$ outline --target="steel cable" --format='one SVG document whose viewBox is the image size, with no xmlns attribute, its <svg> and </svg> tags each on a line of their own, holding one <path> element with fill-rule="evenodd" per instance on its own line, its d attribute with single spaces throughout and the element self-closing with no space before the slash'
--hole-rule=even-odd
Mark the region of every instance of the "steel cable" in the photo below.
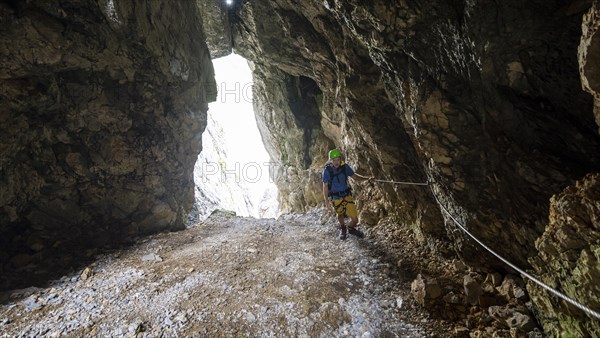
<svg viewBox="0 0 600 338">
<path fill-rule="evenodd" d="M 383 180 L 375 179 L 372 181 L 384 183 L 389 183 L 407 185 L 419 185 L 424 186 L 429 185 L 429 182 L 422 182 L 424 183 L 418 182 L 407 182 L 397 181 Z"/>
<path fill-rule="evenodd" d="M 566 301 L 590 315 L 600 320 L 600 314 L 589 307 L 582 304 L 562 293 L 554 289 L 518 267 L 494 251 L 483 243 L 472 234 L 459 222 L 455 219 L 434 194 L 435 199 L 444 211 L 460 229 L 468 235 L 481 246 L 509 266 L 518 272 L 543 288 Z"/>
<path fill-rule="evenodd" d="M 580 303 L 568 296 L 554 289 L 530 274 L 521 269 L 497 253 L 486 245 L 467 230 L 465 226 L 455 219 L 452 215 L 439 200 L 432 189 L 432 193 L 438 204 L 441 208 L 459 228 L 474 240 L 478 244 L 510 267 L 546 290 L 576 307 L 599 320 L 600 320 L 600 313 L 587 306 Z M 417 185 L 424 186 L 429 185 L 430 182 L 405 182 L 399 181 L 377 180 L 372 180 L 376 182 L 399 184 L 406 185 Z"/>
</svg>

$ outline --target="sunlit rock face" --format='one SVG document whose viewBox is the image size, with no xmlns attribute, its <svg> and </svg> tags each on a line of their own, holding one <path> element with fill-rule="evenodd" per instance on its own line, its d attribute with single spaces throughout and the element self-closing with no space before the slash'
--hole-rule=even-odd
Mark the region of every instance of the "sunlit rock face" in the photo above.
<svg viewBox="0 0 600 338">
<path fill-rule="evenodd" d="M 257 116 L 258 127 L 262 134 L 273 162 L 272 166 L 279 192 L 279 202 L 282 208 L 287 211 L 305 211 L 323 201 L 319 178 L 314 169 L 326 161 L 323 156 L 327 151 L 327 146 L 332 144 L 325 136 L 320 126 L 320 112 L 317 106 L 317 100 L 321 93 L 316 83 L 309 78 L 301 76 L 294 76 L 273 68 L 265 74 L 260 70 L 254 71 L 254 105 Z"/>
<path fill-rule="evenodd" d="M 596 123 L 600 125 L 600 36 L 598 29 L 600 26 L 600 5 L 594 1 L 592 6 L 587 13 L 583 16 L 582 31 L 582 36 L 578 51 L 581 80 L 584 90 L 593 95 L 594 99 L 594 111 Z"/>
<path fill-rule="evenodd" d="M 528 258 L 539 254 L 552 256 L 552 252 L 543 253 L 549 246 L 534 244 L 547 227 L 550 198 L 588 173 L 600 170 L 600 143 L 593 111 L 593 99 L 583 88 L 595 95 L 595 39 L 597 11 L 594 6 L 581 22 L 591 3 L 499 1 L 409 2 L 372 1 L 367 3 L 355 0 L 301 1 L 241 1 L 234 26 L 234 50 L 254 62 L 258 92 L 255 105 L 271 155 L 285 166 L 278 178 L 281 206 L 298 211 L 321 203 L 318 178 L 330 147 L 341 147 L 358 172 L 386 180 L 432 182 L 427 188 L 384 184 L 356 184 L 362 223 L 369 226 L 388 216 L 412 228 L 425 245 L 432 245 L 431 238 L 449 238 L 457 253 L 470 265 L 506 269 L 502 263 L 486 253 L 461 231 L 442 207 L 492 249 L 523 268 L 531 267 Z M 585 277 L 578 286 L 589 291 L 594 288 Z M 295 114 L 297 98 L 302 97 L 302 114 Z M 392 229 L 377 228 L 395 241 Z M 594 267 L 592 258 L 584 263 Z"/>
<path fill-rule="evenodd" d="M 232 43 L 229 16 L 233 14 L 234 7 L 228 6 L 226 1 L 218 0 L 198 0 L 196 3 L 200 10 L 203 30 L 206 38 L 206 42 L 210 51 L 211 56 L 213 59 L 229 55 L 232 51 Z"/>
<path fill-rule="evenodd" d="M 530 260 L 537 274 L 544 282 L 553 287 L 558 287 L 571 298 L 580 301 L 596 311 L 600 305 L 600 296 L 598 282 L 600 278 L 600 217 L 600 174 L 590 174 L 573 186 L 569 186 L 562 192 L 551 198 L 549 224 L 543 234 L 536 242 L 536 247 L 540 253 Z M 554 303 L 540 287 L 530 283 L 529 290 L 532 297 L 541 310 L 539 316 L 545 330 L 553 336 L 572 336 L 595 337 L 600 335 L 600 327 L 598 321 L 587 316 L 580 310 L 576 310 L 565 302 Z"/>
<path fill-rule="evenodd" d="M 6 287 L 13 273 L 41 275 L 59 266 L 67 266 L 74 256 L 84 256 L 86 249 L 125 241 L 139 234 L 183 228 L 185 218 L 194 201 L 192 170 L 201 147 L 200 140 L 206 121 L 207 102 L 215 95 L 213 70 L 202 27 L 202 15 L 195 1 L 158 2 L 157 1 L 84 1 L 36 2 L 0 2 L 0 108 L 1 160 L 0 231 L 1 287 Z M 60 252 L 71 252 L 72 256 L 62 257 L 60 262 L 25 269 L 28 265 Z"/>
</svg>

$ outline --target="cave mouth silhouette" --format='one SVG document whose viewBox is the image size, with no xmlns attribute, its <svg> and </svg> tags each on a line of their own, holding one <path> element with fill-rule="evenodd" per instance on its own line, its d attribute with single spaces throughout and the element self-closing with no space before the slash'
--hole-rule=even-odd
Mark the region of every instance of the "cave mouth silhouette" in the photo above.
<svg viewBox="0 0 600 338">
<path fill-rule="evenodd" d="M 239 55 L 234 53 L 213 60 L 218 93 L 215 102 L 210 103 L 207 115 L 207 126 L 202 136 L 202 149 L 194 170 L 196 218 L 201 221 L 216 209 L 233 211 L 240 216 L 249 216 L 259 218 L 275 218 L 278 212 L 277 193 L 272 173 L 276 166 L 267 152 L 257 124 L 253 106 L 253 77 L 248 61 Z"/>
</svg>

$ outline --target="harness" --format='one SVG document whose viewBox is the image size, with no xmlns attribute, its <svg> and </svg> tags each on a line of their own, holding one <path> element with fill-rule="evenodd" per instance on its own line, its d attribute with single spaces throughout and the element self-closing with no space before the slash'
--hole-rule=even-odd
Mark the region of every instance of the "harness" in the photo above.
<svg viewBox="0 0 600 338">
<path fill-rule="evenodd" d="M 328 194 L 330 199 L 337 197 L 341 198 L 346 196 L 351 195 L 352 190 L 348 184 L 348 177 L 346 173 L 346 169 L 344 165 L 340 166 L 342 170 L 336 174 L 334 174 L 334 170 L 331 164 L 327 164 L 326 169 L 328 172 L 332 182 L 328 182 Z M 331 189 L 334 178 L 338 178 L 337 179 L 339 183 L 340 181 L 339 175 L 343 175 L 347 188 L 346 190 L 337 192 L 333 192 Z"/>
<path fill-rule="evenodd" d="M 346 215 L 346 209 L 348 204 L 354 204 L 354 202 L 352 201 L 348 201 L 345 197 L 349 196 L 347 195 L 341 198 L 341 202 L 336 206 L 334 201 L 334 207 L 335 211 L 339 213 L 338 209 L 341 208 L 342 208 L 342 210 L 341 214 L 342 214 Z"/>
</svg>

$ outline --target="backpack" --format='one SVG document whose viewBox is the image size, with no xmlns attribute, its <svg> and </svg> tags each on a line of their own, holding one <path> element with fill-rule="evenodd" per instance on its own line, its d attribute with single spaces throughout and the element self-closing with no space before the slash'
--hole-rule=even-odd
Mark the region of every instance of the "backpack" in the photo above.
<svg viewBox="0 0 600 338">
<path fill-rule="evenodd" d="M 343 164 L 339 167 L 343 169 L 338 174 L 334 174 L 334 169 L 331 163 L 327 163 L 325 167 L 325 168 L 328 172 L 332 182 L 328 182 L 328 194 L 329 198 L 331 198 L 335 196 L 339 197 L 343 197 L 349 195 L 351 195 L 352 190 L 349 184 L 348 183 L 348 177 L 346 172 L 346 168 Z M 339 176 L 339 175 L 343 175 L 344 177 L 345 182 L 348 188 L 346 190 L 339 192 L 333 193 L 331 189 L 332 183 L 334 179 L 335 178 Z"/>
</svg>

